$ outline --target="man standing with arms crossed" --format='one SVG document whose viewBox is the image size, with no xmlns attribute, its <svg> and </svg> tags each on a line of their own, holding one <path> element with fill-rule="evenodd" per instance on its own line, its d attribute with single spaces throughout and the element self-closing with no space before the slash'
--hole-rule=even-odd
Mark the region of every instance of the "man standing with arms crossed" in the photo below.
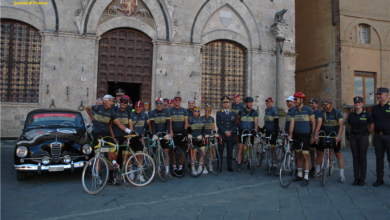
<svg viewBox="0 0 390 220">
<path fill-rule="evenodd" d="M 387 159 L 390 165 L 390 113 L 389 92 L 389 88 L 380 87 L 382 88 L 377 88 L 377 99 L 379 103 L 372 108 L 372 115 L 374 120 L 375 132 L 373 143 L 375 148 L 376 162 L 376 167 L 377 179 L 373 186 L 376 187 L 384 184 L 383 178 L 384 174 L 384 159 L 385 151 L 387 154 Z M 390 172 L 390 166 L 389 170 Z"/>
<path fill-rule="evenodd" d="M 219 144 L 218 148 L 221 160 L 221 165 L 223 162 L 223 154 L 225 146 L 226 144 L 227 152 L 227 163 L 228 171 L 230 172 L 234 172 L 233 168 L 232 167 L 232 154 L 235 137 L 234 132 L 236 128 L 237 124 L 236 117 L 237 119 L 237 115 L 229 109 L 231 100 L 229 97 L 225 96 L 221 99 L 223 107 L 222 111 L 218 111 L 216 117 L 217 125 L 219 134 L 222 139 L 221 144 Z M 222 166 L 219 171 L 222 172 Z"/>
</svg>

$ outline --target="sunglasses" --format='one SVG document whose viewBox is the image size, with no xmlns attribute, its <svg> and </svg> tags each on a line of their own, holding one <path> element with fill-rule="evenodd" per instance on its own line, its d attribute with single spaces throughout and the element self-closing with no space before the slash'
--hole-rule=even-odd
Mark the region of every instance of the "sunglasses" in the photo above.
<svg viewBox="0 0 390 220">
<path fill-rule="evenodd" d="M 324 103 L 321 105 L 326 106 L 328 105 L 328 103 Z"/>
<path fill-rule="evenodd" d="M 208 109 L 204 110 L 207 112 L 211 112 L 211 110 L 206 110 Z"/>
<path fill-rule="evenodd" d="M 201 112 L 198 110 L 194 110 L 194 112 Z"/>
<path fill-rule="evenodd" d="M 128 104 L 128 102 L 119 102 L 122 104 Z"/>
<path fill-rule="evenodd" d="M 163 105 L 163 103 L 156 103 L 156 105 Z"/>
<path fill-rule="evenodd" d="M 182 100 L 173 100 L 178 102 Z"/>
<path fill-rule="evenodd" d="M 273 102 L 271 101 L 266 101 L 266 103 Z"/>
<path fill-rule="evenodd" d="M 294 97 L 294 101 L 297 101 L 299 99 L 295 98 Z"/>
<path fill-rule="evenodd" d="M 286 101 L 286 103 L 289 103 L 293 101 L 291 101 Z"/>
</svg>

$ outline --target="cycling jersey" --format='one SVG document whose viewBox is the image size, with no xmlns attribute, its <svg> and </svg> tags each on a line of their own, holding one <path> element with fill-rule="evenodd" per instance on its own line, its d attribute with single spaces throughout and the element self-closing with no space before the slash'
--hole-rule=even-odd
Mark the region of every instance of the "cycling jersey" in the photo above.
<svg viewBox="0 0 390 220">
<path fill-rule="evenodd" d="M 318 118 L 321 118 L 322 116 L 322 115 L 321 111 L 317 109 L 317 110 L 313 112 L 315 117 L 316 125 L 317 127 L 318 122 Z M 312 129 L 312 125 L 311 123 L 311 127 Z"/>
<path fill-rule="evenodd" d="M 184 108 L 180 107 L 181 108 L 177 109 L 174 107 L 170 109 L 169 108 L 170 113 L 170 117 L 172 122 L 172 129 L 174 133 L 180 133 L 184 131 L 185 121 L 186 118 L 188 118 L 187 112 Z"/>
<path fill-rule="evenodd" d="M 116 108 L 115 113 L 116 119 L 123 125 L 127 128 L 129 128 L 129 121 L 131 121 L 131 117 L 132 115 L 131 111 L 127 108 L 123 111 L 122 112 L 120 108 Z M 112 125 L 113 132 L 115 137 L 124 136 L 128 135 L 127 134 L 126 132 L 122 130 L 114 123 Z"/>
<path fill-rule="evenodd" d="M 295 122 L 294 126 L 294 130 L 293 133 L 296 134 L 310 134 L 313 132 L 309 129 L 311 128 L 311 124 L 310 119 L 314 117 L 314 114 L 311 108 L 307 106 L 303 106 L 300 112 L 298 108 L 295 108 L 292 112 L 291 117 L 291 121 L 293 118 Z"/>
<path fill-rule="evenodd" d="M 203 134 L 204 130 L 203 132 L 204 125 L 202 121 L 202 118 L 198 116 L 199 117 L 190 117 L 188 120 L 188 125 L 190 129 L 190 134 L 194 137 L 196 137 L 202 134 Z"/>
<path fill-rule="evenodd" d="M 235 114 L 239 115 L 239 113 L 241 110 L 245 110 L 245 106 L 244 104 L 240 102 L 240 103 L 237 104 L 237 105 L 234 103 L 232 104 L 231 111 L 237 113 Z"/>
<path fill-rule="evenodd" d="M 326 132 L 327 136 L 330 132 L 335 131 L 336 133 L 337 134 L 339 130 L 339 124 L 340 120 L 343 120 L 343 115 L 342 117 L 341 111 L 333 108 L 331 112 L 330 113 L 326 112 L 324 111 L 326 110 L 321 111 L 322 123 L 321 130 L 323 130 Z"/>
<path fill-rule="evenodd" d="M 258 129 L 256 128 L 255 127 L 255 120 L 257 120 L 259 115 L 257 111 L 252 109 L 252 110 L 249 111 L 245 109 L 242 109 L 238 114 L 240 117 L 240 125 L 239 129 L 241 130 L 248 129 Z"/>
<path fill-rule="evenodd" d="M 132 113 L 132 118 L 133 128 L 136 133 L 141 134 L 144 130 L 144 128 L 148 127 L 147 121 L 149 120 L 148 115 L 144 112 L 140 112 L 142 113 L 138 114 L 135 112 Z"/>
<path fill-rule="evenodd" d="M 193 112 L 189 109 L 186 109 L 186 112 L 188 117 L 192 116 Z"/>
<path fill-rule="evenodd" d="M 110 128 L 109 124 L 111 120 L 115 120 L 116 119 L 115 112 L 112 108 L 106 109 L 105 110 L 104 105 L 93 105 L 92 107 L 91 105 L 91 110 L 95 112 L 95 114 L 93 120 L 93 124 L 94 124 L 93 128 L 93 132 L 96 133 L 110 132 Z"/>
<path fill-rule="evenodd" d="M 167 125 L 166 127 L 167 120 L 170 120 L 170 115 L 168 111 L 169 110 L 163 109 L 159 112 L 155 109 L 149 113 L 149 117 L 148 121 L 152 122 L 153 120 L 155 125 L 154 130 L 155 133 L 160 132 L 167 132 Z"/>
<path fill-rule="evenodd" d="M 265 123 L 265 127 L 266 131 L 275 131 L 275 125 L 274 120 L 275 118 L 279 118 L 278 110 L 276 108 L 272 107 L 270 109 L 266 108 L 265 111 L 265 118 L 264 116 Z"/>
<path fill-rule="evenodd" d="M 204 133 L 207 134 L 211 134 L 212 132 L 212 126 L 215 122 L 213 117 L 212 116 L 206 117 L 205 115 L 201 117 L 202 121 L 204 125 Z"/>
<path fill-rule="evenodd" d="M 293 106 L 292 108 L 288 110 L 286 118 L 285 127 L 285 132 L 288 133 L 289 133 L 289 130 L 291 118 L 292 111 L 297 107 Z"/>
</svg>

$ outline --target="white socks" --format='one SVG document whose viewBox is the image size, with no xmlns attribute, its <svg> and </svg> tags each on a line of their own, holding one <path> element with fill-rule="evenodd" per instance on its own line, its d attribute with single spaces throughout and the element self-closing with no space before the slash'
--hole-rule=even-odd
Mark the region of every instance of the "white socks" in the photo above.
<svg viewBox="0 0 390 220">
<path fill-rule="evenodd" d="M 182 170 L 182 165 L 179 165 L 179 170 Z"/>
<path fill-rule="evenodd" d="M 173 170 L 177 170 L 176 165 L 173 165 Z"/>
<path fill-rule="evenodd" d="M 340 176 L 343 176 L 344 174 L 344 169 L 340 169 Z"/>
<path fill-rule="evenodd" d="M 165 166 L 166 170 L 166 173 L 169 173 L 169 166 Z"/>
<path fill-rule="evenodd" d="M 309 170 L 306 170 L 304 171 L 305 173 L 304 179 L 308 180 L 309 178 Z"/>
<path fill-rule="evenodd" d="M 298 168 L 298 177 L 302 177 L 302 172 L 303 168 Z"/>
<path fill-rule="evenodd" d="M 320 171 L 320 165 L 315 165 L 315 169 L 318 174 Z"/>
</svg>

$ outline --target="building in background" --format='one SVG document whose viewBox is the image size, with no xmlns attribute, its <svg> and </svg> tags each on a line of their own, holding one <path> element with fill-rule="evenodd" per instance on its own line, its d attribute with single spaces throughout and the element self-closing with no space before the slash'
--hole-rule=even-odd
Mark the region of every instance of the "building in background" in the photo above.
<svg viewBox="0 0 390 220">
<path fill-rule="evenodd" d="M 224 95 L 232 96 L 237 93 L 244 97 L 250 95 L 256 99 L 254 107 L 264 113 L 266 97 L 276 96 L 276 60 L 275 55 L 276 39 L 271 27 L 275 20 L 275 13 L 283 9 L 287 9 L 284 19 L 288 25 L 285 30 L 284 54 L 283 60 L 284 74 L 282 86 L 286 98 L 295 91 L 294 73 L 295 69 L 295 11 L 294 1 L 224 0 L 199 0 L 195 1 L 169 0 L 71 0 L 64 1 L 50 0 L 37 1 L 1 0 L 1 137 L 16 137 L 20 134 L 27 112 L 34 109 L 51 107 L 75 109 L 83 112 L 84 120 L 90 122 L 84 108 L 95 103 L 95 99 L 107 93 L 113 94 L 118 87 L 124 89 L 134 102 L 139 100 L 151 102 L 153 107 L 155 97 L 172 98 L 179 93 L 183 98 L 182 106 L 187 108 L 187 100 L 191 98 L 196 99 L 196 105 L 212 104 L 215 111 L 220 108 L 220 98 Z"/>
</svg>

